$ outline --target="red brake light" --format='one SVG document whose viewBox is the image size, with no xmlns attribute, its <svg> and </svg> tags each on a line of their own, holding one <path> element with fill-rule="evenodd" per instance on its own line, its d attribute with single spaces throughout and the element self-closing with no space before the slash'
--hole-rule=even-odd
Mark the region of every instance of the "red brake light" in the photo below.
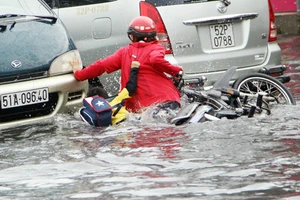
<svg viewBox="0 0 300 200">
<path fill-rule="evenodd" d="M 159 40 L 159 43 L 163 45 L 164 46 L 166 50 L 166 54 L 172 54 L 172 50 L 170 41 L 165 26 L 161 17 L 156 7 L 149 3 L 142 1 L 144 2 L 140 2 L 140 15 L 142 16 L 146 16 L 150 18 L 155 22 L 157 29 L 157 36 Z"/>
<path fill-rule="evenodd" d="M 278 40 L 277 39 L 277 30 L 275 20 L 275 16 L 272 5 L 270 0 L 268 0 L 269 8 L 270 25 L 268 26 L 270 26 L 269 29 L 269 37 L 268 41 L 270 42 Z"/>
</svg>

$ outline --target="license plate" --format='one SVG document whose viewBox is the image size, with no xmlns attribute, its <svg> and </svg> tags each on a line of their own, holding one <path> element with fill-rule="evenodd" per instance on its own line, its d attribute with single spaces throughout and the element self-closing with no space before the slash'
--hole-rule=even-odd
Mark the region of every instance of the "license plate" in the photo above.
<svg viewBox="0 0 300 200">
<path fill-rule="evenodd" d="M 214 49 L 225 48 L 230 47 L 234 47 L 235 45 L 233 28 L 232 23 L 227 23 L 223 24 L 220 24 L 210 25 L 210 32 L 212 47 Z"/>
<path fill-rule="evenodd" d="M 41 88 L 39 89 L 31 90 L 14 93 L 2 94 L 1 97 L 1 107 L 2 109 L 6 109 L 10 108 L 23 106 L 40 103 L 45 102 L 47 102 L 49 99 L 49 93 L 48 88 Z"/>
</svg>

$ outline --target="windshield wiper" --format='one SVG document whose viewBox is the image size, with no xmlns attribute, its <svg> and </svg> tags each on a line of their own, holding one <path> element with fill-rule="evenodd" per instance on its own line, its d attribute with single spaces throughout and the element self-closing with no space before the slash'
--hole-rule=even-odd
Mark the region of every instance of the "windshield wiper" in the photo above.
<svg viewBox="0 0 300 200">
<path fill-rule="evenodd" d="M 0 32 L 2 32 L 6 31 L 7 27 L 7 25 L 0 25 Z"/>
<path fill-rule="evenodd" d="M 56 23 L 57 19 L 57 17 L 51 16 L 43 16 L 31 15 L 15 14 L 2 14 L 4 15 L 0 15 L 0 18 L 4 18 L 17 17 L 28 17 L 26 16 L 31 17 L 33 17 L 41 19 L 48 19 L 52 20 L 53 23 Z"/>
<path fill-rule="evenodd" d="M 57 19 L 57 17 L 51 16 L 43 16 L 31 15 L 15 14 L 2 14 L 4 15 L 0 15 L 0 19 L 6 18 L 17 17 L 32 17 L 40 19 L 48 19 L 52 20 L 52 23 L 56 23 Z M 11 26 L 9 30 L 12 30 L 17 22 L 16 21 L 13 21 L 9 22 L 5 22 L 0 24 L 0 32 L 4 32 L 9 24 L 11 24 Z"/>
<path fill-rule="evenodd" d="M 192 3 L 196 2 L 194 3 L 199 2 L 204 2 L 217 1 L 221 1 L 219 0 L 184 0 L 184 3 Z M 226 6 L 230 5 L 230 1 L 228 0 L 221 0 Z"/>
<path fill-rule="evenodd" d="M 4 15 L 0 15 L 0 18 L 4 18 L 15 17 L 20 16 L 20 15 L 16 14 L 2 14 Z M 22 16 L 23 16 L 22 14 L 21 17 Z"/>
<path fill-rule="evenodd" d="M 53 23 L 56 23 L 57 19 L 57 17 L 51 16 L 42 16 L 30 15 L 26 15 L 29 16 L 34 17 L 42 19 L 48 19 L 52 20 Z"/>
<path fill-rule="evenodd" d="M 9 24 L 0 24 L 0 32 L 2 32 L 6 31 L 7 27 Z M 11 25 L 9 29 L 10 30 L 12 30 L 14 27 L 16 23 L 15 20 Z"/>
<path fill-rule="evenodd" d="M 204 0 L 184 0 L 184 3 L 189 3 L 198 2 L 202 2 Z"/>
</svg>

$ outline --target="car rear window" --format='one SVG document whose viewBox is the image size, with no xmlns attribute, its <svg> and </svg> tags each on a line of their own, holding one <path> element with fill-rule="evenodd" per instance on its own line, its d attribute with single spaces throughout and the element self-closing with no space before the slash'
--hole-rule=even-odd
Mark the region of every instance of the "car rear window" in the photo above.
<svg viewBox="0 0 300 200">
<path fill-rule="evenodd" d="M 40 2 L 36 0 L 27 0 L 23 1 L 15 0 L 7 0 L 5 1 L 1 1 L 0 14 L 1 15 L 13 14 L 28 15 L 46 15 L 44 16 L 52 15 L 52 13 L 46 7 L 42 6 Z"/>
<path fill-rule="evenodd" d="M 111 2 L 116 1 L 117 0 L 62 0 L 60 1 L 59 2 L 59 7 L 62 8 L 67 7 L 82 6 L 86 5 L 95 4 Z M 52 1 L 50 0 L 46 0 L 50 6 L 49 1 Z"/>
<path fill-rule="evenodd" d="M 176 5 L 192 3 L 199 3 L 211 1 L 221 1 L 219 0 L 146 0 L 146 2 L 148 2 L 157 7 L 162 6 Z"/>
</svg>

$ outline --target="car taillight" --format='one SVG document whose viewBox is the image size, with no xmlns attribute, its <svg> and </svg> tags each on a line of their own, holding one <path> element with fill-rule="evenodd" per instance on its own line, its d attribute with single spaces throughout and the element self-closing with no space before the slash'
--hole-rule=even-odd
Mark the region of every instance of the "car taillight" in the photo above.
<svg viewBox="0 0 300 200">
<path fill-rule="evenodd" d="M 270 22 L 269 33 L 269 37 L 268 41 L 270 42 L 278 40 L 277 39 L 277 32 L 275 20 L 275 16 L 272 5 L 270 0 L 268 0 L 269 8 L 269 16 L 270 20 L 269 18 Z"/>
<path fill-rule="evenodd" d="M 166 51 L 166 54 L 172 54 L 172 49 L 168 34 L 167 33 L 165 26 L 161 17 L 156 7 L 151 4 L 147 2 L 140 2 L 140 15 L 142 16 L 146 16 L 150 18 L 155 22 L 157 29 L 157 36 L 160 44 L 161 44 L 165 47 Z"/>
</svg>

